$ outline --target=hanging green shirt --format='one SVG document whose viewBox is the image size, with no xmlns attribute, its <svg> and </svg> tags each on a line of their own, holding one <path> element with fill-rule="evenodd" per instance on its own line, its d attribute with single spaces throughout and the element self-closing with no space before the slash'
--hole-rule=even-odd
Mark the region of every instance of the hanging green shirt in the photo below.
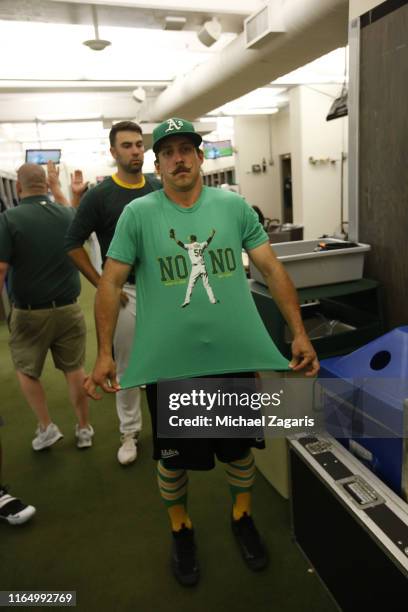
<svg viewBox="0 0 408 612">
<path fill-rule="evenodd" d="M 137 312 L 135 335 L 130 363 L 121 381 L 122 389 L 165 379 L 177 379 L 216 374 L 262 370 L 288 370 L 288 361 L 279 352 L 270 337 L 259 315 L 249 289 L 241 257 L 242 248 L 250 250 L 268 241 L 268 237 L 259 223 L 257 215 L 240 196 L 231 192 L 204 186 L 200 196 L 192 208 L 183 208 L 172 202 L 161 190 L 129 203 L 120 218 L 107 256 L 136 267 Z"/>
</svg>

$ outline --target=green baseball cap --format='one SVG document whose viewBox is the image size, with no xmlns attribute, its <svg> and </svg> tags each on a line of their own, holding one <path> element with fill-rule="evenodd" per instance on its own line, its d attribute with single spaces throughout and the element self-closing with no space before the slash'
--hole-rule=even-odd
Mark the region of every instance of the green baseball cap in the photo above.
<svg viewBox="0 0 408 612">
<path fill-rule="evenodd" d="M 201 135 L 196 132 L 194 126 L 190 121 L 180 118 L 172 117 L 159 124 L 153 131 L 153 150 L 156 155 L 158 152 L 160 144 L 166 137 L 184 134 L 189 136 L 189 137 L 198 148 L 202 141 Z"/>
</svg>

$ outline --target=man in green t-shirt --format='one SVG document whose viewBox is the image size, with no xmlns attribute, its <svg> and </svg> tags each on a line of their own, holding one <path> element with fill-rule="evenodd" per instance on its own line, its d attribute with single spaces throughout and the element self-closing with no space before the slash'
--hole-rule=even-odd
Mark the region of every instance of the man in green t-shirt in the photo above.
<svg viewBox="0 0 408 612">
<path fill-rule="evenodd" d="M 263 441 L 242 438 L 169 440 L 157 436 L 157 381 L 210 376 L 251 377 L 256 370 L 286 370 L 289 362 L 277 351 L 258 314 L 249 290 L 241 259 L 242 246 L 263 274 L 272 293 L 293 334 L 291 369 L 305 370 L 307 376 L 314 376 L 319 368 L 317 357 L 304 329 L 295 290 L 284 268 L 275 256 L 254 212 L 238 194 L 203 186 L 200 170 L 204 155 L 199 146 L 202 140 L 190 122 L 179 118 L 171 118 L 156 127 L 153 133 L 153 149 L 156 155 L 156 168 L 162 177 L 163 189 L 129 204 L 118 222 L 96 298 L 96 318 L 99 340 L 98 358 L 92 374 L 85 384 L 90 396 L 96 399 L 102 397 L 95 391 L 98 384 L 105 392 L 114 393 L 121 388 L 146 383 L 153 429 L 154 459 L 158 460 L 158 479 L 161 496 L 168 509 L 173 535 L 171 564 L 176 577 L 182 585 L 195 585 L 199 578 L 193 528 L 186 506 L 187 469 L 212 470 L 215 455 L 226 464 L 226 472 L 233 499 L 231 524 L 245 562 L 253 571 L 266 567 L 268 556 L 251 515 L 251 492 L 255 471 L 251 446 L 263 447 Z M 121 288 L 134 265 L 136 270 L 138 297 L 138 318 L 130 365 L 118 384 L 111 348 L 114 327 L 119 309 Z M 197 284 L 192 294 L 192 279 L 211 274 L 212 300 L 205 284 Z M 197 248 L 189 262 L 179 250 L 195 244 Z M 179 308 L 184 295 L 185 303 L 189 308 Z M 187 245 L 180 239 L 186 236 L 191 240 Z M 189 270 L 197 265 L 197 275 Z"/>
</svg>

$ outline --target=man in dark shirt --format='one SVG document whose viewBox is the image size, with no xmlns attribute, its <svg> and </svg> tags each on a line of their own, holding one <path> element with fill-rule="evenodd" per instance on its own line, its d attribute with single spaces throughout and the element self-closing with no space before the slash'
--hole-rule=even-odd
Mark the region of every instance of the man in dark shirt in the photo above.
<svg viewBox="0 0 408 612">
<path fill-rule="evenodd" d="M 36 164 L 24 164 L 17 172 L 17 190 L 21 200 L 19 206 L 8 210 L 0 215 L 0 293 L 7 273 L 11 301 L 13 305 L 10 320 L 10 348 L 12 358 L 23 394 L 36 415 L 39 425 L 32 443 L 34 450 L 40 450 L 50 446 L 64 436 L 51 420 L 44 391 L 40 379 L 47 352 L 51 350 L 55 367 L 64 372 L 68 385 L 70 397 L 78 419 L 76 430 L 77 446 L 81 448 L 92 446 L 93 431 L 88 419 L 88 401 L 82 386 L 85 375 L 83 367 L 85 355 L 86 331 L 83 315 L 77 301 L 80 290 L 79 274 L 63 250 L 63 240 L 75 211 L 52 202 L 47 195 L 48 186 L 44 169 Z"/>
<path fill-rule="evenodd" d="M 81 202 L 74 220 L 68 232 L 65 242 L 66 250 L 78 268 L 93 285 L 97 287 L 101 276 L 93 265 L 83 244 L 94 231 L 99 241 L 103 263 L 105 261 L 107 251 L 114 234 L 117 222 L 125 206 L 133 200 L 161 188 L 161 184 L 158 180 L 144 176 L 142 172 L 144 157 L 144 148 L 141 127 L 130 121 L 124 121 L 114 125 L 110 132 L 110 151 L 117 164 L 117 172 L 86 193 Z M 137 437 L 142 427 L 140 388 L 120 391 L 116 396 L 116 406 L 120 423 L 121 443 L 117 456 L 121 464 L 133 463 L 137 455 Z M 134 271 L 132 270 L 123 289 L 121 296 L 121 310 L 118 318 L 113 345 L 117 365 L 118 377 L 124 372 L 130 357 L 134 332 L 136 311 L 135 280 Z"/>
</svg>

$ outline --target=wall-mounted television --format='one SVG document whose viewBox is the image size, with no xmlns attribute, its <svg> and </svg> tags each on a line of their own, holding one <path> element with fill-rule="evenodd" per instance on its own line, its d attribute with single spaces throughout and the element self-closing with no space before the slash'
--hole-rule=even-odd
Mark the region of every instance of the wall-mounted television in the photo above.
<svg viewBox="0 0 408 612">
<path fill-rule="evenodd" d="M 203 145 L 204 155 L 205 159 L 216 159 L 221 157 L 232 156 L 233 154 L 233 149 L 231 140 L 226 140 L 224 141 L 217 141 L 215 142 L 203 141 Z"/>
<path fill-rule="evenodd" d="M 27 149 L 25 159 L 26 163 L 43 164 L 47 164 L 48 161 L 51 161 L 57 164 L 60 162 L 61 153 L 61 149 Z"/>
</svg>

